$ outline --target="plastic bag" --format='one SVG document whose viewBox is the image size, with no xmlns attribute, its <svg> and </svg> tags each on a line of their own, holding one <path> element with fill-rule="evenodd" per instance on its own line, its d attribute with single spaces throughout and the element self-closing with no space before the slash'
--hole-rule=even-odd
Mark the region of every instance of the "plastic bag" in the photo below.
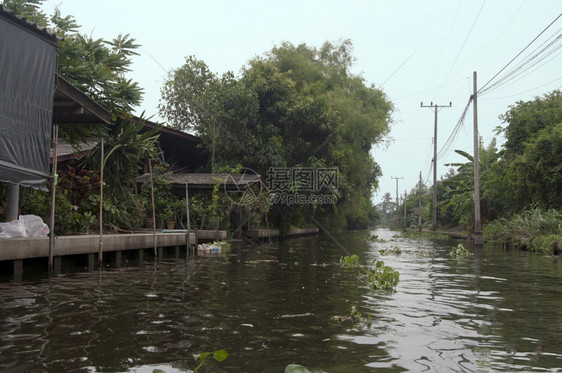
<svg viewBox="0 0 562 373">
<path fill-rule="evenodd" d="M 0 238 L 17 238 L 28 237 L 24 221 L 21 219 L 13 221 L 4 223 L 0 223 Z"/>
<path fill-rule="evenodd" d="M 4 223 L 0 223 L 0 238 L 22 238 L 29 237 L 34 238 L 43 237 L 47 237 L 49 233 L 49 228 L 42 220 L 39 216 L 33 215 L 20 215 L 18 220 Z"/>
<path fill-rule="evenodd" d="M 41 217 L 34 215 L 20 215 L 19 220 L 23 220 L 28 237 L 36 238 L 41 237 L 47 237 L 49 232 L 49 228 L 43 221 Z"/>
</svg>

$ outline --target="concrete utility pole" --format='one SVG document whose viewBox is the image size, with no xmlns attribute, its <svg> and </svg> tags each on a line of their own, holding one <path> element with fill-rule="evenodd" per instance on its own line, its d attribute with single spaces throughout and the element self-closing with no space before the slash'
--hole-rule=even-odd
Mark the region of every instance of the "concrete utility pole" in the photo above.
<svg viewBox="0 0 562 373">
<path fill-rule="evenodd" d="M 474 153 L 473 157 L 474 173 L 474 215 L 475 223 L 474 242 L 477 244 L 483 244 L 483 238 L 481 224 L 480 197 L 479 186 L 480 186 L 479 163 L 479 142 L 478 127 L 477 104 L 477 72 L 473 71 L 473 118 L 473 137 Z"/>
<path fill-rule="evenodd" d="M 421 232 L 422 228 L 422 220 L 421 216 L 422 210 L 421 188 L 422 184 L 422 174 L 420 170 L 419 180 L 418 191 L 418 195 L 419 199 L 418 200 L 419 204 L 418 209 L 418 231 Z"/>
<path fill-rule="evenodd" d="M 423 105 L 422 101 L 420 107 L 432 108 L 434 111 L 434 138 L 433 143 L 434 147 L 433 168 L 433 202 L 432 230 L 435 231 L 437 226 L 437 188 L 436 184 L 437 178 L 437 127 L 438 109 L 448 107 L 448 108 L 452 107 L 452 103 L 450 101 L 449 105 L 441 105 L 430 103 L 430 105 Z"/>
<path fill-rule="evenodd" d="M 399 179 L 403 179 L 403 177 L 391 177 L 391 178 L 396 180 L 396 221 L 397 219 L 396 223 L 398 227 L 398 215 L 399 203 L 398 186 L 398 181 Z"/>
<path fill-rule="evenodd" d="M 407 209 L 406 203 L 407 201 L 407 192 L 405 192 L 404 201 L 404 215 L 403 230 L 406 231 L 406 227 Z"/>
</svg>

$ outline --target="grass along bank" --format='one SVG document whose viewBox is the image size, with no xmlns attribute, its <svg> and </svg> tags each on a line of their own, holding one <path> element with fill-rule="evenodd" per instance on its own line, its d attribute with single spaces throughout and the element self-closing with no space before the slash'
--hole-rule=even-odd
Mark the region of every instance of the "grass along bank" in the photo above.
<svg viewBox="0 0 562 373">
<path fill-rule="evenodd" d="M 485 227 L 484 232 L 485 237 L 490 241 L 508 247 L 518 248 L 549 255 L 562 253 L 562 212 L 554 209 L 545 210 L 535 207 L 514 215 L 510 219 L 500 218 L 490 223 Z"/>
</svg>

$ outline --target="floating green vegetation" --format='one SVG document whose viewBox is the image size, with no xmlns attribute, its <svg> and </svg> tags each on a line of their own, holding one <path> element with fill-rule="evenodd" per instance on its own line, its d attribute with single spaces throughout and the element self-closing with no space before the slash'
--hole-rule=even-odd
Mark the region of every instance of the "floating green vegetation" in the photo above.
<svg viewBox="0 0 562 373">
<path fill-rule="evenodd" d="M 399 272 L 394 270 L 390 267 L 384 265 L 384 261 L 375 259 L 371 262 L 370 267 L 366 268 L 359 265 L 359 257 L 355 254 L 350 256 L 342 257 L 340 260 L 340 264 L 347 269 L 357 269 L 357 278 L 364 280 L 374 289 L 392 291 L 398 283 L 399 279 Z"/>
<path fill-rule="evenodd" d="M 388 242 L 384 239 L 378 237 L 378 235 L 371 234 L 362 237 L 364 240 L 369 241 L 380 243 L 385 243 Z"/>
<path fill-rule="evenodd" d="M 435 255 L 433 251 L 425 249 L 421 249 L 423 250 L 418 250 L 414 251 L 414 255 L 418 257 L 432 257 Z"/>
<path fill-rule="evenodd" d="M 353 268 L 355 268 L 359 267 L 359 256 L 354 254 L 354 255 L 343 257 L 340 258 L 340 265 L 348 269 Z"/>
<path fill-rule="evenodd" d="M 371 315 L 367 315 L 365 318 L 358 310 L 356 306 L 352 304 L 350 311 L 349 316 L 333 316 L 331 320 L 336 321 L 340 324 L 346 323 L 351 324 L 353 324 L 367 322 L 371 319 Z"/>
<path fill-rule="evenodd" d="M 390 291 L 394 290 L 399 280 L 399 272 L 393 270 L 390 266 L 385 266 L 383 261 L 374 259 L 371 264 L 371 268 L 367 269 L 368 281 L 372 288 L 376 289 L 380 289 Z"/>
<path fill-rule="evenodd" d="M 225 349 L 220 349 L 222 350 L 218 350 L 210 352 L 206 352 L 199 354 L 193 355 L 193 356 L 195 360 L 199 360 L 202 362 L 194 369 L 194 373 L 196 372 L 202 367 L 206 360 L 208 356 L 212 354 L 214 359 L 219 362 L 221 362 L 225 360 L 229 355 Z"/>
<path fill-rule="evenodd" d="M 379 250 L 379 253 L 382 255 L 400 255 L 401 253 L 401 249 L 397 246 L 396 246 L 392 248 L 383 249 Z"/>
<path fill-rule="evenodd" d="M 416 239 L 448 239 L 448 236 L 443 234 L 432 232 L 423 232 L 415 231 L 411 230 L 413 231 L 408 231 L 402 232 L 402 236 L 403 238 Z"/>
<path fill-rule="evenodd" d="M 453 257 L 468 257 L 473 255 L 470 251 L 461 244 L 456 245 L 458 246 L 452 248 L 450 252 L 450 256 Z"/>
</svg>

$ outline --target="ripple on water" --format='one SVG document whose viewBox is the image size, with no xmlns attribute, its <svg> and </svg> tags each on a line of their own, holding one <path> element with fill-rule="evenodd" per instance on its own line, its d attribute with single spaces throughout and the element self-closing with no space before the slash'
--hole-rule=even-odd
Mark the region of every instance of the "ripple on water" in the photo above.
<svg viewBox="0 0 562 373">
<path fill-rule="evenodd" d="M 336 372 L 359 371 L 551 371 L 562 366 L 562 312 L 559 262 L 484 248 L 484 258 L 452 260 L 448 253 L 452 243 L 398 239 L 390 240 L 389 231 L 378 234 L 390 242 L 372 245 L 351 234 L 336 236 L 351 253 L 356 253 L 367 262 L 377 257 L 401 273 L 396 293 L 374 291 L 340 268 L 341 247 L 326 237 L 241 250 L 236 256 L 192 258 L 187 279 L 185 262 L 170 260 L 150 266 L 69 274 L 65 276 L 19 284 L 0 283 L 0 371 L 16 366 L 31 370 L 118 371 L 151 372 L 156 368 L 168 372 L 191 371 L 197 366 L 191 358 L 193 354 L 225 348 L 231 355 L 222 363 L 208 362 L 211 371 L 278 371 L 292 361 L 304 365 L 312 371 Z M 359 322 L 334 322 L 334 315 L 345 321 L 354 305 L 365 319 Z M 381 255 L 379 249 L 401 247 L 401 255 Z"/>
</svg>

